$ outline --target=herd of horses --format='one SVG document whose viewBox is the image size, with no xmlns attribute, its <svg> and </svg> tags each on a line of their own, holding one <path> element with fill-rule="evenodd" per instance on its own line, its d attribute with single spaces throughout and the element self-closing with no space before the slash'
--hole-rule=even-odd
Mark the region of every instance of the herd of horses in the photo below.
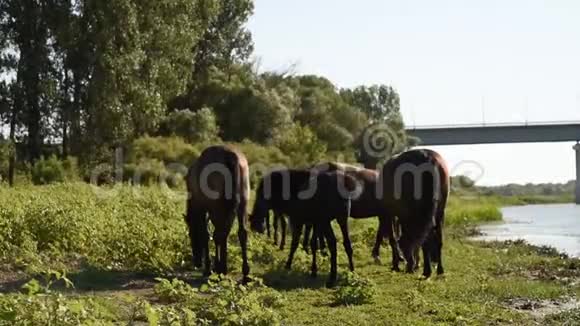
<svg viewBox="0 0 580 326">
<path fill-rule="evenodd" d="M 290 251 L 285 268 L 290 269 L 304 229 L 303 246 L 312 256 L 311 275 L 317 277 L 317 253 L 322 246 L 327 246 L 330 253 L 330 274 L 326 286 L 333 287 L 337 280 L 337 241 L 331 223 L 335 219 L 342 233 L 343 245 L 349 261 L 349 270 L 354 271 L 353 251 L 349 233 L 348 218 L 360 219 L 378 217 L 379 223 L 372 255 L 378 261 L 381 242 L 387 237 L 392 251 L 392 269 L 398 271 L 401 260 L 406 260 L 406 272 L 411 273 L 418 269 L 419 249 L 422 249 L 424 277 L 431 277 L 431 263 L 437 263 L 437 274 L 443 274 L 442 255 L 444 214 L 450 187 L 449 171 L 442 157 L 436 152 L 425 149 L 417 149 L 404 152 L 389 160 L 378 170 L 366 169 L 339 163 L 325 163 L 305 169 L 282 169 L 273 171 L 262 177 L 255 192 L 255 203 L 249 218 L 252 231 L 270 234 L 270 211 L 274 216 L 274 241 L 278 243 L 278 225 L 281 229 L 280 249 L 284 249 L 288 217 L 292 237 Z M 238 219 L 238 236 L 241 248 L 243 281 L 249 280 L 250 269 L 247 256 L 248 234 L 246 227 L 247 206 L 250 194 L 250 179 L 248 160 L 239 150 L 225 146 L 213 146 L 204 150 L 197 161 L 190 167 L 186 178 L 188 195 L 185 219 L 188 227 L 194 267 L 204 269 L 204 276 L 212 272 L 209 244 L 208 222 L 213 223 L 215 248 L 213 271 L 220 274 L 227 274 L 227 240 L 234 221 Z"/>
</svg>

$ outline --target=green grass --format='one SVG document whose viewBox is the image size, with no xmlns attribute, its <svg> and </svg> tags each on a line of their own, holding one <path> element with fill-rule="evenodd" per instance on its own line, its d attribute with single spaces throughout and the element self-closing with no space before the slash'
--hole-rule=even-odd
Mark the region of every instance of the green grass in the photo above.
<svg viewBox="0 0 580 326">
<path fill-rule="evenodd" d="M 292 272 L 282 268 L 287 254 L 274 247 L 270 240 L 254 234 L 250 235 L 250 262 L 253 276 L 264 282 L 242 288 L 227 280 L 215 280 L 208 286 L 200 282 L 200 272 L 190 270 L 187 234 L 182 218 L 184 200 L 172 198 L 163 189 L 121 187 L 104 192 L 82 184 L 41 187 L 28 186 L 12 190 L 0 188 L 0 264 L 0 324 L 39 324 L 50 318 L 58 325 L 97 324 L 127 324 L 133 322 L 147 322 L 164 325 L 179 325 L 178 321 L 212 324 L 355 325 L 465 325 L 514 324 L 525 325 L 544 322 L 542 318 L 514 309 L 507 303 L 514 299 L 536 300 L 561 300 L 579 293 L 580 262 L 563 257 L 552 250 L 528 246 L 524 243 L 476 243 L 465 239 L 465 228 L 479 222 L 501 220 L 498 200 L 489 198 L 451 199 L 447 215 L 444 254 L 445 276 L 424 280 L 418 274 L 410 275 L 389 271 L 390 251 L 385 244 L 382 249 L 383 265 L 377 265 L 369 255 L 377 225 L 376 219 L 350 221 L 354 246 L 356 273 L 344 288 L 328 289 L 324 287 L 329 265 L 327 257 L 319 257 L 320 276 L 317 280 L 309 277 L 310 257 L 300 250 L 297 254 Z M 232 232 L 229 249 L 232 278 L 239 279 L 241 262 L 236 234 Z M 577 310 L 549 316 L 545 321 L 558 325 L 564 321 L 580 321 Z M 348 274 L 346 255 L 339 245 L 339 276 L 344 280 Z M 32 278 L 42 280 L 40 288 L 27 294 L 21 292 L 21 286 Z M 64 280 L 70 280 L 75 287 L 66 289 Z M 59 277 L 50 270 L 67 271 Z M 50 287 L 43 287 L 47 279 L 54 284 Z"/>
</svg>

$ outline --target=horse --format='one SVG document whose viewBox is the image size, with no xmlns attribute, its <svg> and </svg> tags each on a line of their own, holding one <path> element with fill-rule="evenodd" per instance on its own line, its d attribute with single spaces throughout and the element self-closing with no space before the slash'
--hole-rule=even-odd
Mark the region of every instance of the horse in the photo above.
<svg viewBox="0 0 580 326">
<path fill-rule="evenodd" d="M 380 229 L 380 226 L 383 225 L 395 223 L 395 220 L 389 219 L 390 215 L 386 211 L 381 199 L 378 195 L 380 191 L 378 187 L 380 186 L 379 181 L 379 172 L 375 170 L 363 168 L 356 166 L 342 163 L 332 162 L 326 162 L 312 167 L 309 169 L 320 172 L 329 171 L 341 171 L 355 179 L 361 187 L 362 191 L 358 197 L 352 200 L 351 217 L 355 219 L 361 219 L 375 217 L 379 218 L 379 230 L 377 232 L 375 243 L 372 252 L 372 256 L 377 262 L 380 261 L 380 246 L 382 242 L 383 236 Z M 396 240 L 394 236 L 389 236 L 389 242 L 393 252 L 398 254 L 398 248 Z M 305 243 L 310 231 L 306 230 Z M 388 235 L 394 235 L 391 231 Z"/>
<path fill-rule="evenodd" d="M 256 200 L 253 211 L 250 217 L 251 229 L 259 233 L 264 233 L 269 210 L 272 209 L 289 216 L 292 229 L 292 243 L 285 269 L 291 269 L 293 258 L 298 245 L 303 226 L 308 225 L 313 225 L 315 235 L 310 242 L 312 254 L 311 277 L 317 277 L 316 253 L 318 244 L 317 237 L 323 236 L 328 244 L 331 256 L 331 272 L 326 286 L 331 287 L 336 284 L 337 268 L 336 238 L 331 226 L 331 221 L 337 219 L 343 235 L 343 242 L 349 261 L 349 269 L 354 272 L 353 253 L 349 235 L 347 219 L 350 214 L 351 198 L 356 191 L 357 185 L 353 178 L 339 171 L 328 173 L 318 173 L 308 170 L 281 170 L 272 172 L 261 180 L 256 196 Z"/>
<path fill-rule="evenodd" d="M 238 238 L 240 243 L 243 263 L 242 268 L 244 282 L 248 280 L 250 270 L 247 255 L 247 232 L 245 224 L 246 212 L 250 191 L 248 162 L 243 153 L 231 147 L 225 146 L 212 146 L 205 149 L 195 163 L 189 168 L 186 178 L 188 196 L 185 218 L 191 243 L 192 255 L 194 267 L 201 268 L 203 259 L 205 264 L 204 276 L 208 276 L 211 272 L 209 249 L 208 216 L 214 227 L 214 232 L 213 236 L 215 244 L 214 271 L 220 274 L 227 274 L 227 240 L 237 214 L 238 221 Z"/>
<path fill-rule="evenodd" d="M 283 169 L 270 172 L 260 179 L 256 193 L 256 199 L 254 208 L 254 212 L 258 211 L 267 214 L 265 222 L 268 236 L 270 236 L 269 211 L 272 210 L 274 214 L 274 242 L 278 246 L 278 225 L 281 225 L 281 233 L 280 250 L 283 250 L 286 242 L 286 230 L 287 224 L 284 215 L 290 211 L 292 202 L 298 200 L 298 195 L 304 183 L 308 182 L 312 175 L 310 171 L 297 169 Z"/>
<path fill-rule="evenodd" d="M 382 194 L 378 197 L 383 199 L 384 210 L 389 216 L 387 220 L 392 220 L 396 216 L 401 227 L 401 236 L 397 242 L 407 263 L 405 271 L 412 273 L 415 269 L 416 250 L 421 247 L 423 254 L 424 264 L 423 275 L 428 278 L 431 274 L 431 259 L 438 264 L 437 269 L 437 274 L 443 274 L 442 255 L 444 214 L 449 191 L 449 171 L 445 162 L 439 154 L 433 151 L 424 149 L 406 151 L 386 162 L 382 169 L 379 177 L 382 188 Z M 381 224 L 379 229 L 383 236 L 395 237 L 393 233 L 392 223 Z M 399 256 L 393 247 L 393 269 L 398 271 Z"/>
</svg>

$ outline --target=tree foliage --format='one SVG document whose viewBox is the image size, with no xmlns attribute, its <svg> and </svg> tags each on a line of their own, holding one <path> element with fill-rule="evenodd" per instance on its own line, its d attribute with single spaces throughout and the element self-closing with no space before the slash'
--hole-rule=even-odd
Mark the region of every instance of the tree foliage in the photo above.
<svg viewBox="0 0 580 326">
<path fill-rule="evenodd" d="M 388 85 L 363 86 L 343 90 L 323 76 L 309 75 L 297 76 L 289 74 L 260 71 L 251 60 L 254 46 L 252 36 L 246 25 L 254 10 L 253 0 L 161 0 L 151 1 L 129 0 L 0 0 L 0 118 L 9 134 L 6 142 L 23 149 L 8 155 L 12 172 L 15 159 L 32 165 L 47 153 L 57 153 L 62 159 L 70 156 L 77 157 L 81 166 L 86 168 L 111 161 L 116 147 L 129 148 L 135 140 L 150 136 L 179 137 L 191 144 L 225 141 L 279 146 L 286 152 L 301 156 L 293 162 L 305 162 L 320 159 L 327 152 L 358 152 L 363 160 L 360 141 L 369 125 L 380 123 L 388 125 L 401 140 L 397 143 L 408 145 L 400 112 L 400 101 L 397 92 Z M 398 152 L 406 146 L 392 148 Z"/>
</svg>

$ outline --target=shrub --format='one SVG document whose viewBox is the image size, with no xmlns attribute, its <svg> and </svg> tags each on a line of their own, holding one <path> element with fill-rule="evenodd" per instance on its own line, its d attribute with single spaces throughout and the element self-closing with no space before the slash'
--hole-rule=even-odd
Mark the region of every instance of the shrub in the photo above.
<svg viewBox="0 0 580 326">
<path fill-rule="evenodd" d="M 161 302 L 168 303 L 173 303 L 186 302 L 192 298 L 197 292 L 194 288 L 191 287 L 181 280 L 175 279 L 171 281 L 161 278 L 155 278 L 159 283 L 155 285 L 154 290 L 155 294 Z"/>
<path fill-rule="evenodd" d="M 35 266 L 58 266 L 71 260 L 78 261 L 80 256 L 89 266 L 109 270 L 166 271 L 183 265 L 190 254 L 190 250 L 186 227 L 182 217 L 184 200 L 175 201 L 169 199 L 163 189 L 159 188 L 117 186 L 113 188 L 96 188 L 83 184 L 61 184 L 44 187 L 24 187 L 16 189 L 0 189 L 0 263 L 35 270 Z"/>
<path fill-rule="evenodd" d="M 276 144 L 281 151 L 293 158 L 293 162 L 295 166 L 300 166 L 304 167 L 320 161 L 324 158 L 327 149 L 325 144 L 321 142 L 313 132 L 307 127 L 303 127 L 299 125 L 293 125 L 280 137 L 276 140 Z"/>
<path fill-rule="evenodd" d="M 376 293 L 376 285 L 370 279 L 364 278 L 354 273 L 348 273 L 345 279 L 335 293 L 335 301 L 337 304 L 348 305 L 359 305 L 372 302 Z"/>
<path fill-rule="evenodd" d="M 144 159 L 154 159 L 167 164 L 176 163 L 180 163 L 185 165 L 189 165 L 195 161 L 203 148 L 200 149 L 193 145 L 186 143 L 182 138 L 176 137 L 171 137 L 167 138 L 163 137 L 150 137 L 146 136 L 138 139 L 133 142 L 130 150 L 129 161 L 134 163 Z"/>
<path fill-rule="evenodd" d="M 212 109 L 208 108 L 202 108 L 200 111 L 194 112 L 187 110 L 178 111 L 170 113 L 161 124 L 161 133 L 166 136 L 177 136 L 181 137 L 190 143 L 205 142 L 210 142 L 219 139 L 219 129 L 216 117 Z"/>
<path fill-rule="evenodd" d="M 78 166 L 75 158 L 68 158 L 63 161 L 59 160 L 56 156 L 52 155 L 48 159 L 42 158 L 34 164 L 31 170 L 31 175 L 33 183 L 37 185 L 43 185 L 68 181 L 78 179 Z"/>
<path fill-rule="evenodd" d="M 211 276 L 207 285 L 201 287 L 201 291 L 212 295 L 205 302 L 206 304 L 197 312 L 200 319 L 198 323 L 208 325 L 279 325 L 281 318 L 277 310 L 282 304 L 282 296 L 277 292 L 264 286 L 262 281 L 258 279 L 247 285 L 238 285 L 234 280 L 216 275 Z"/>
</svg>

